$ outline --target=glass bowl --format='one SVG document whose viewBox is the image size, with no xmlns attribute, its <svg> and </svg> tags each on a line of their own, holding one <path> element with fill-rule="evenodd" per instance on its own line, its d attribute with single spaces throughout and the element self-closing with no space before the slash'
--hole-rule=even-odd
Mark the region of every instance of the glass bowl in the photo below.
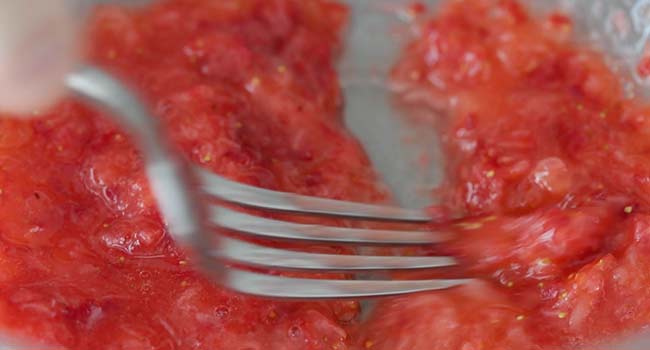
<svg viewBox="0 0 650 350">
<path fill-rule="evenodd" d="M 402 46 L 411 36 L 407 23 L 409 15 L 403 10 L 414 0 L 342 0 L 352 8 L 351 24 L 346 38 L 347 44 L 339 66 L 340 74 L 346 97 L 345 118 L 348 126 L 364 145 L 376 168 L 393 192 L 398 203 L 406 207 L 421 207 L 432 203 L 431 191 L 440 181 L 443 174 L 437 136 L 430 126 L 421 128 L 415 123 L 399 116 L 406 112 L 391 103 L 391 93 L 387 90 L 385 81 L 391 66 L 396 60 Z M 650 96 L 650 81 L 637 76 L 635 68 L 641 56 L 650 49 L 650 0 L 522 0 L 527 5 L 540 12 L 559 9 L 574 18 L 579 39 L 587 41 L 606 52 L 612 67 L 625 77 L 625 90 L 629 95 Z M 599 349 L 641 350 L 650 348 L 650 336 L 641 336 Z M 15 350 L 33 348 L 13 339 L 0 337 L 0 350 Z M 414 171 L 423 154 L 431 160 L 431 166 L 420 171 Z M 432 8 L 444 0 L 425 0 L 421 2 Z M 88 3 L 128 1 L 93 0 Z M 372 304 L 368 302 L 364 309 L 372 308 Z M 140 3 L 144 0 L 131 0 Z"/>
<path fill-rule="evenodd" d="M 431 190 L 442 180 L 441 155 L 438 149 L 438 137 L 429 124 L 421 128 L 412 118 L 399 117 L 406 112 L 391 102 L 391 93 L 387 90 L 385 82 L 390 68 L 395 62 L 403 44 L 412 37 L 408 29 L 409 14 L 405 10 L 414 0 L 347 0 L 353 12 L 346 48 L 340 66 L 340 74 L 346 95 L 346 105 L 345 118 L 348 126 L 363 143 L 374 165 L 393 192 L 398 203 L 406 207 L 420 207 L 432 203 Z M 577 40 L 584 41 L 606 53 L 609 65 L 622 76 L 626 93 L 631 96 L 650 97 L 650 79 L 643 79 L 636 74 L 636 66 L 643 55 L 650 53 L 650 0 L 520 0 L 539 14 L 557 9 L 571 16 L 575 23 Z M 597 348 L 604 350 L 650 350 L 650 334 L 632 338 Z M 420 2 L 427 5 L 430 11 L 446 0 L 425 0 Z M 424 154 L 430 161 L 431 166 L 426 169 L 416 166 Z M 363 310 L 372 308 L 371 302 L 367 302 Z"/>
</svg>

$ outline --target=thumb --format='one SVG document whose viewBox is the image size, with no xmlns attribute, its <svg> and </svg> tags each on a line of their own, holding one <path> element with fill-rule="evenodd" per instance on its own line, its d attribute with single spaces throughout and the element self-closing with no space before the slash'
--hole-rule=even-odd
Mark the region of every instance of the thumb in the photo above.
<svg viewBox="0 0 650 350">
<path fill-rule="evenodd" d="M 79 57 L 78 36 L 84 20 L 70 0 L 11 0 L 9 1 L 0 1 L 0 111 L 4 112 L 25 114 L 36 109 L 45 108 L 54 103 L 65 91 L 64 76 L 75 67 Z"/>
</svg>

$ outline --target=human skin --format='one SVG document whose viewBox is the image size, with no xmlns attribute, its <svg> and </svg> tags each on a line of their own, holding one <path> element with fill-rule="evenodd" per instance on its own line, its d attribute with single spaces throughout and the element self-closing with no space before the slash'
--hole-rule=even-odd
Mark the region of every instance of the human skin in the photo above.
<svg viewBox="0 0 650 350">
<path fill-rule="evenodd" d="M 76 66 L 78 54 L 78 38 L 84 17 L 81 13 L 81 2 L 68 0 L 20 0 L 22 1 L 0 1 L 0 111 L 7 113 L 25 116 L 33 115 L 35 111 L 48 107 L 65 94 L 64 77 Z"/>
</svg>

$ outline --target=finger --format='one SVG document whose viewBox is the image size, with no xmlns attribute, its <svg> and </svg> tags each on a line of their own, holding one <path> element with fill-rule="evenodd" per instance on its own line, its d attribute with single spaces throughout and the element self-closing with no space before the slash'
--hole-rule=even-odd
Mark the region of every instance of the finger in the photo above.
<svg viewBox="0 0 650 350">
<path fill-rule="evenodd" d="M 22 0 L 20 1 L 0 1 L 0 111 L 30 115 L 32 110 L 45 108 L 56 101 L 65 93 L 64 76 L 74 68 L 79 57 L 78 37 L 82 23 L 82 18 L 75 7 L 75 3 L 68 0 Z"/>
</svg>

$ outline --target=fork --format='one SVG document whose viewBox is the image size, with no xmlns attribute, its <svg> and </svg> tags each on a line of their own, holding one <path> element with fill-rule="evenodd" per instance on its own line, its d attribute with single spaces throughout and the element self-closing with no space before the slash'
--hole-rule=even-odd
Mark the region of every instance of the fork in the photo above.
<svg viewBox="0 0 650 350">
<path fill-rule="evenodd" d="M 251 208 L 265 212 L 279 212 L 345 219 L 402 223 L 427 223 L 431 218 L 425 211 L 320 198 L 263 189 L 235 182 L 195 166 L 190 169 L 198 180 L 198 186 L 192 186 L 182 161 L 169 147 L 157 122 L 132 91 L 123 84 L 97 67 L 88 66 L 68 75 L 65 85 L 76 95 L 107 111 L 132 133 L 144 156 L 146 173 L 160 210 L 174 239 L 190 246 L 197 252 L 200 264 L 206 272 L 227 288 L 240 292 L 259 296 L 298 299 L 332 299 L 388 296 L 451 288 L 466 283 L 469 279 L 415 279 L 407 280 L 362 278 L 359 273 L 374 272 L 432 270 L 457 266 L 456 259 L 444 256 L 396 256 L 348 255 L 312 253 L 268 247 L 222 234 L 207 234 L 231 232 L 265 242 L 280 241 L 311 243 L 341 244 L 355 246 L 413 246 L 437 244 L 451 239 L 449 234 L 441 232 L 372 229 L 303 224 L 267 218 L 246 213 L 223 206 L 224 202 L 240 208 Z M 298 278 L 251 271 L 252 269 L 309 273 L 353 272 L 358 279 L 312 278 Z M 198 206 L 199 200 L 207 204 L 205 209 Z"/>
</svg>

